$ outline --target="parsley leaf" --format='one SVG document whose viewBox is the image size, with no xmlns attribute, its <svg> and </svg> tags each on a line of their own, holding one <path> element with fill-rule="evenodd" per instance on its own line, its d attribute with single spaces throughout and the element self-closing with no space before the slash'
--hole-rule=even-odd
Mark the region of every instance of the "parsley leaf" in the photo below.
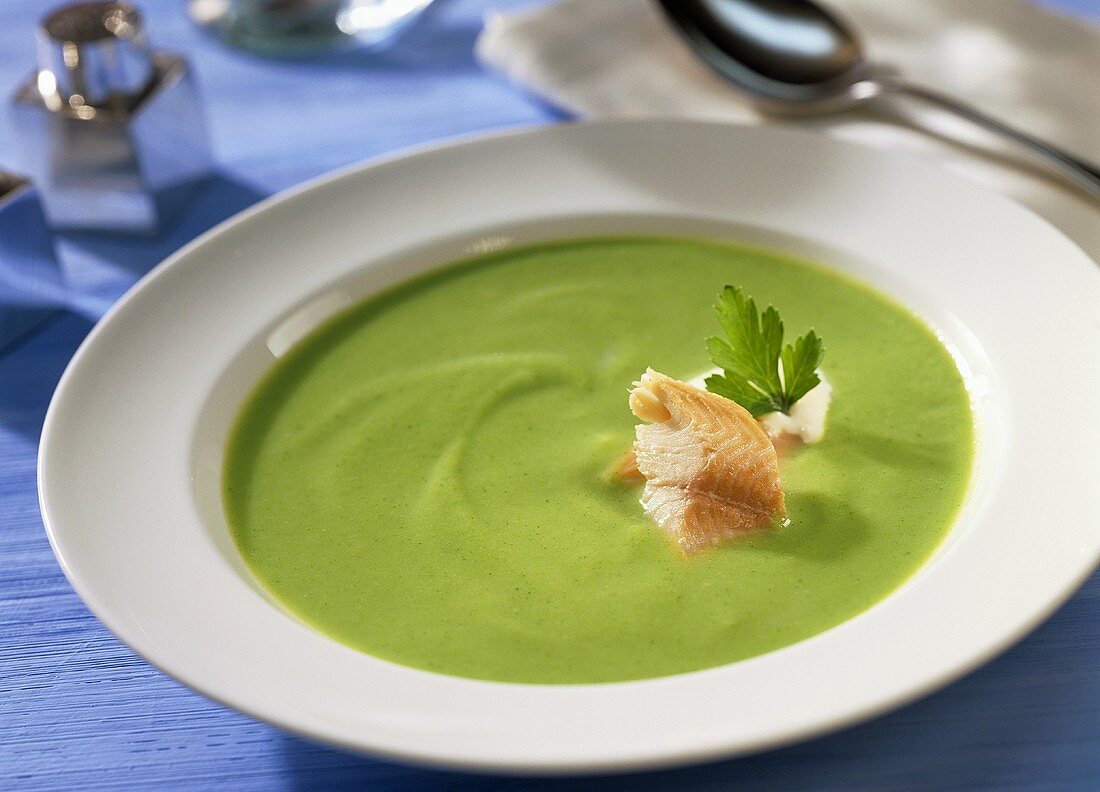
<svg viewBox="0 0 1100 792">
<path fill-rule="evenodd" d="M 727 338 L 712 337 L 706 340 L 712 361 L 724 371 L 706 378 L 706 386 L 709 391 L 737 402 L 756 417 L 775 411 L 788 413 L 793 405 L 820 382 L 816 371 L 825 352 L 820 337 L 812 330 L 783 347 L 784 328 L 778 312 L 771 305 L 762 313 L 758 313 L 754 300 L 738 288 L 727 286 L 720 295 L 716 311 Z"/>
</svg>

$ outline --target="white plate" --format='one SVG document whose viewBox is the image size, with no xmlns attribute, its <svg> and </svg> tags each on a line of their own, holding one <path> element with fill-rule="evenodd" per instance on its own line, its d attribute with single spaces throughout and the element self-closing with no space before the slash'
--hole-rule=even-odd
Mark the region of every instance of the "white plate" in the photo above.
<svg viewBox="0 0 1100 792">
<path fill-rule="evenodd" d="M 1012 202 L 912 160 L 788 131 L 669 121 L 561 126 L 464 142 L 343 171 L 249 210 L 183 249 L 147 276 L 89 336 L 60 382 L 43 429 L 39 473 L 42 510 L 54 550 L 77 592 L 117 635 L 161 669 L 218 701 L 296 732 L 346 747 L 404 759 L 468 768 L 556 772 L 637 768 L 728 756 L 789 742 L 860 720 L 920 696 L 973 668 L 1021 637 L 1066 598 L 1098 562 L 1100 515 L 1097 504 L 1100 281 L 1093 263 L 1053 227 Z M 639 231 L 683 233 L 746 240 L 821 260 L 878 285 L 926 316 L 953 349 L 974 397 L 981 441 L 974 482 L 962 515 L 936 556 L 893 595 L 858 617 L 802 643 L 733 665 L 661 679 L 606 685 L 538 686 L 470 681 L 402 667 L 344 647 L 283 614 L 249 577 L 227 533 L 217 493 L 223 438 L 241 400 L 274 357 L 324 317 L 384 286 L 468 253 L 550 237 Z"/>
</svg>

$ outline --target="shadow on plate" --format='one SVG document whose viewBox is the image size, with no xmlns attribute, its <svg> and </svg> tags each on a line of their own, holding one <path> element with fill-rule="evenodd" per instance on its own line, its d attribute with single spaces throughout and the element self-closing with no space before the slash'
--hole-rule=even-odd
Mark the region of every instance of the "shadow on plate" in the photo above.
<svg viewBox="0 0 1100 792">
<path fill-rule="evenodd" d="M 836 734 L 759 755 L 683 769 L 621 776 L 589 776 L 565 779 L 505 778 L 425 770 L 356 757 L 285 735 L 283 749 L 291 788 L 342 790 L 366 788 L 464 790 L 516 790 L 566 788 L 573 790 L 845 790 L 939 790 L 1029 788 L 1085 789 L 1100 773 L 1100 752 L 1086 750 L 1082 740 L 1100 740 L 1100 713 L 1094 705 L 1100 693 L 1100 678 L 1079 652 L 1100 615 L 1100 575 L 1096 576 L 1046 624 L 1010 652 L 943 691 L 899 711 Z"/>
</svg>

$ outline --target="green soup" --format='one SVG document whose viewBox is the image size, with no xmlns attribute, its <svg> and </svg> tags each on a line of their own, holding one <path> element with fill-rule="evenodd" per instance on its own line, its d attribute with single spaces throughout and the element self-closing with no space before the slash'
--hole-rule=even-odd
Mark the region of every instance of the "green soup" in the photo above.
<svg viewBox="0 0 1100 792">
<path fill-rule="evenodd" d="M 438 271 L 373 298 L 331 321 L 280 360 L 247 402 L 231 436 L 224 468 L 224 500 L 231 531 L 255 576 L 287 610 L 322 632 L 366 653 L 407 665 L 460 676 L 530 683 L 590 683 L 660 676 L 720 665 L 783 647 L 832 627 L 881 600 L 918 568 L 944 536 L 965 494 L 974 445 L 968 394 L 951 356 L 928 328 L 898 304 L 836 273 L 759 250 L 713 242 L 663 238 L 610 238 L 565 241 L 485 256 Z M 632 443 L 635 420 L 627 408 L 627 389 L 647 366 L 688 379 L 710 368 L 703 340 L 719 330 L 711 305 L 724 284 L 742 285 L 761 305 L 776 304 L 791 336 L 815 326 L 828 347 L 823 367 L 835 389 L 825 439 L 796 453 L 781 467 L 791 524 L 686 559 L 641 511 L 638 489 L 610 483 L 602 474 Z"/>
</svg>

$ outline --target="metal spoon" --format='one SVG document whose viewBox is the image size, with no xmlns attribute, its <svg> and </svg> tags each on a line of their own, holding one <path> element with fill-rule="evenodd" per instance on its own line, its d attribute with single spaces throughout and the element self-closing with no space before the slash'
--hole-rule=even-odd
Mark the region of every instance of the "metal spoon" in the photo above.
<svg viewBox="0 0 1100 792">
<path fill-rule="evenodd" d="M 857 38 L 844 22 L 808 0 L 659 0 L 661 7 L 697 54 L 713 69 L 742 90 L 758 108 L 767 113 L 793 115 L 830 113 L 845 110 L 859 103 L 886 94 L 900 94 L 954 113 L 1008 140 L 1095 199 L 1100 201 L 1100 168 L 990 116 L 968 104 L 926 88 L 906 82 L 887 69 L 867 61 Z"/>
</svg>

